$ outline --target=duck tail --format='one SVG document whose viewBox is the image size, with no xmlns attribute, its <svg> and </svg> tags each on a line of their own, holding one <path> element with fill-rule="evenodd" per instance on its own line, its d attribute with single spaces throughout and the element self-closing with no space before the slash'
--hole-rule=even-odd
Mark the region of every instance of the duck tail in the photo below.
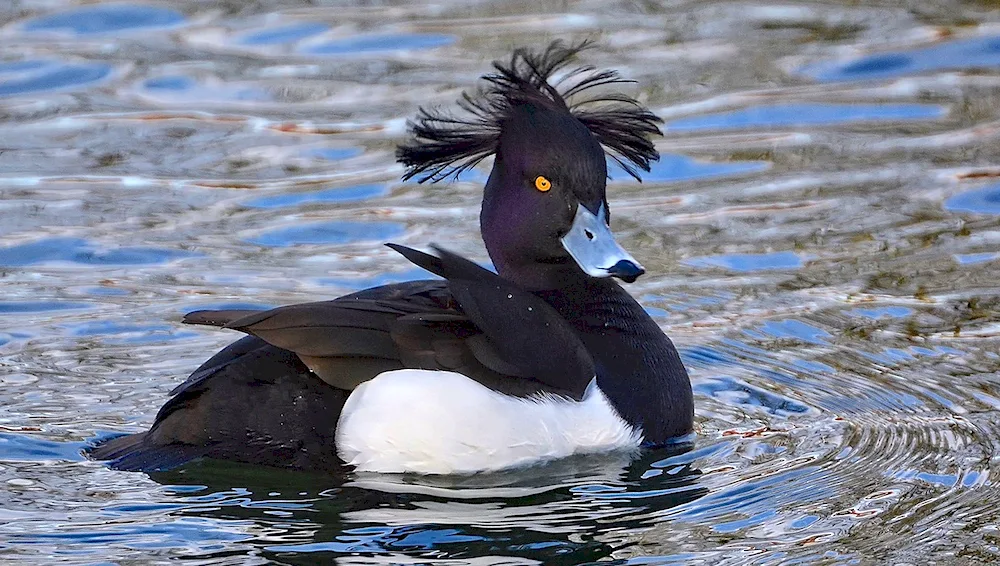
<svg viewBox="0 0 1000 566">
<path fill-rule="evenodd" d="M 193 447 L 186 447 L 174 445 L 162 446 L 156 446 L 147 438 L 149 431 L 114 437 L 103 441 L 85 451 L 86 455 L 91 459 L 109 461 L 110 467 L 118 470 L 152 472 L 172 469 L 204 455 Z"/>
</svg>

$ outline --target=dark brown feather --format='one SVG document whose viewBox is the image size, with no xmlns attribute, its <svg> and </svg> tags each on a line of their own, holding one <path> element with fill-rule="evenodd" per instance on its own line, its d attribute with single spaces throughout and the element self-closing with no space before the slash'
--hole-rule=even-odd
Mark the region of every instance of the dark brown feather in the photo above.
<svg viewBox="0 0 1000 566">
<path fill-rule="evenodd" d="M 230 322 L 263 311 L 249 310 L 198 310 L 186 314 L 182 320 L 183 324 L 202 325 L 220 327 L 226 327 Z"/>
<path fill-rule="evenodd" d="M 201 311 L 190 317 L 190 323 L 219 325 L 244 332 L 297 355 L 309 369 L 332 386 L 348 390 L 388 369 L 411 368 L 457 371 L 500 391 L 523 396 L 546 391 L 580 400 L 595 371 L 592 360 L 574 332 L 546 302 L 472 262 L 438 248 L 438 257 L 401 246 L 392 247 L 410 260 L 447 278 L 443 281 L 418 281 L 384 286 L 329 301 L 300 304 L 263 311 Z M 192 375 L 183 390 L 228 367 L 227 359 L 212 359 Z"/>
</svg>

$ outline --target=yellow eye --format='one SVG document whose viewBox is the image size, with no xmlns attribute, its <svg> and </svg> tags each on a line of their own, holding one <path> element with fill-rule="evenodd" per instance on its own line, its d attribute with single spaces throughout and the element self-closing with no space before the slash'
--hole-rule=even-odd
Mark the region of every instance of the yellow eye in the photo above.
<svg viewBox="0 0 1000 566">
<path fill-rule="evenodd" d="M 549 191 L 551 188 L 551 182 L 546 177 L 542 176 L 537 176 L 534 182 L 535 187 L 538 191 L 545 192 Z"/>
</svg>

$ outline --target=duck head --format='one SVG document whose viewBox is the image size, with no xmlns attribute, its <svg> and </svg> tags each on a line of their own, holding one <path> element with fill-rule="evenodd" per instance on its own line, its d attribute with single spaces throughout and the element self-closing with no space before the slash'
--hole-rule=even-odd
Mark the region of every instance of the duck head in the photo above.
<svg viewBox="0 0 1000 566">
<path fill-rule="evenodd" d="M 617 243 L 609 227 L 610 213 L 606 195 L 608 156 L 638 179 L 637 167 L 649 171 L 649 162 L 659 157 L 648 137 L 659 133 L 658 118 L 632 99 L 620 94 L 605 94 L 569 104 L 567 100 L 595 87 L 624 82 L 614 71 L 596 72 L 589 68 L 574 69 L 553 84 L 551 76 L 566 66 L 586 44 L 569 47 L 555 41 L 542 53 L 516 49 L 509 63 L 494 62 L 495 73 L 483 76 L 488 85 L 474 96 L 466 94 L 459 104 L 469 117 L 457 118 L 438 111 L 421 110 L 412 126 L 414 141 L 399 148 L 398 157 L 408 167 L 406 178 L 424 174 L 420 181 L 435 181 L 461 173 L 492 153 L 495 161 L 485 189 L 480 221 L 482 234 L 491 259 L 501 275 L 531 289 L 557 288 L 586 277 L 615 277 L 630 283 L 644 273 L 643 266 Z M 573 81 L 573 87 L 559 89 L 562 84 Z"/>
</svg>

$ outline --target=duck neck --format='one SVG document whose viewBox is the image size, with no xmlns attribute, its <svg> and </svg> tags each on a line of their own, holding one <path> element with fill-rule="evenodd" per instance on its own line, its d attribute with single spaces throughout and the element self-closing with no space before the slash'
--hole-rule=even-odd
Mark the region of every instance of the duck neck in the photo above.
<svg viewBox="0 0 1000 566">
<path fill-rule="evenodd" d="M 516 186 L 517 181 L 511 179 L 518 176 L 506 172 L 508 165 L 516 170 L 520 167 L 517 156 L 512 157 L 499 154 L 495 158 L 495 163 L 484 189 L 480 220 L 481 234 L 492 262 L 500 275 L 525 289 L 532 290 L 556 288 L 566 282 L 587 276 L 572 260 L 552 233 L 558 231 L 558 222 L 548 210 L 527 204 L 526 198 Z"/>
<path fill-rule="evenodd" d="M 627 422 L 641 427 L 647 443 L 662 444 L 671 439 L 692 432 L 693 402 L 690 380 L 674 345 L 641 306 L 614 280 L 582 276 L 571 280 L 557 288 L 534 292 L 555 308 L 575 329 L 594 360 L 597 370 L 598 385 Z"/>
</svg>

